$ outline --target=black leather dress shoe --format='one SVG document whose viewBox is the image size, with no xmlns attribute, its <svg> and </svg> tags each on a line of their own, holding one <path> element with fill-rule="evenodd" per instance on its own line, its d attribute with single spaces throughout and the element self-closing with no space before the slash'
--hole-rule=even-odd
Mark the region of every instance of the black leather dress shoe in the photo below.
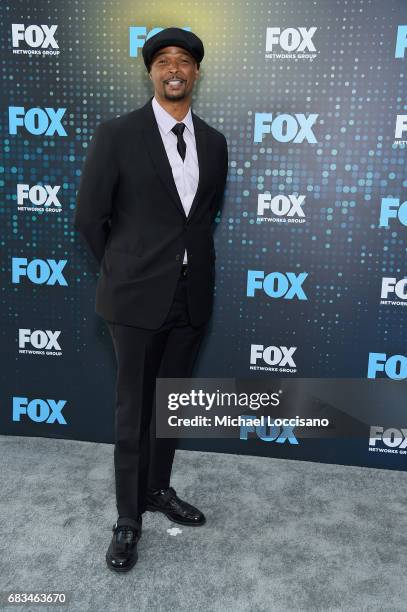
<svg viewBox="0 0 407 612">
<path fill-rule="evenodd" d="M 106 554 L 106 561 L 109 569 L 118 572 L 124 572 L 130 570 L 136 563 L 138 559 L 137 544 L 141 536 L 142 526 L 142 516 L 140 515 L 137 521 L 131 518 L 118 518 L 116 522 L 112 527 L 113 535 L 112 539 Z"/>
<path fill-rule="evenodd" d="M 148 489 L 147 496 L 146 509 L 153 512 L 158 511 L 166 515 L 171 521 L 188 526 L 198 526 L 203 525 L 206 521 L 204 514 L 193 506 L 177 497 L 175 490 L 171 487 L 164 489 Z"/>
</svg>

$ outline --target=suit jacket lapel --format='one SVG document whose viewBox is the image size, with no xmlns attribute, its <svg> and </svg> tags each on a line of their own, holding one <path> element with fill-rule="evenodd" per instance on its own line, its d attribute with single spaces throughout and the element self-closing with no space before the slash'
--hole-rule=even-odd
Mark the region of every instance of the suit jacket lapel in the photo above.
<svg viewBox="0 0 407 612">
<path fill-rule="evenodd" d="M 171 166 L 165 149 L 151 103 L 152 97 L 143 108 L 145 112 L 145 120 L 142 130 L 146 148 L 150 155 L 153 163 L 165 188 L 166 188 L 172 200 L 184 218 L 190 219 L 197 206 L 199 199 L 205 180 L 207 165 L 207 137 L 205 126 L 200 123 L 199 119 L 192 111 L 192 118 L 194 126 L 194 130 L 199 168 L 199 179 L 196 193 L 187 218 L 174 180 Z"/>
</svg>

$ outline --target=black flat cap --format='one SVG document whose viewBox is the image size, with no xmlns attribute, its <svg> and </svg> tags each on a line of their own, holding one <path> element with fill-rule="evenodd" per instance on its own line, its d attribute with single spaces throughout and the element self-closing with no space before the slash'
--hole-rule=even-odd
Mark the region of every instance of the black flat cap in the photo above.
<svg viewBox="0 0 407 612">
<path fill-rule="evenodd" d="M 154 54 L 160 49 L 169 46 L 177 46 L 186 49 L 196 60 L 198 64 L 202 61 L 204 54 L 204 47 L 200 38 L 193 33 L 176 27 L 170 27 L 164 29 L 156 34 L 147 39 L 142 48 L 142 53 L 145 65 L 149 72 L 150 67 Z"/>
</svg>

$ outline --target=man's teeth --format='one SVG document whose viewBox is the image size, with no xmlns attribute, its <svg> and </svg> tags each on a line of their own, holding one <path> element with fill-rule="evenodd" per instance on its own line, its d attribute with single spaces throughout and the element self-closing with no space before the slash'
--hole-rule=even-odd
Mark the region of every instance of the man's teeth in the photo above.
<svg viewBox="0 0 407 612">
<path fill-rule="evenodd" d="M 174 79 L 167 81 L 167 83 L 182 83 L 183 81 L 175 79 Z"/>
</svg>

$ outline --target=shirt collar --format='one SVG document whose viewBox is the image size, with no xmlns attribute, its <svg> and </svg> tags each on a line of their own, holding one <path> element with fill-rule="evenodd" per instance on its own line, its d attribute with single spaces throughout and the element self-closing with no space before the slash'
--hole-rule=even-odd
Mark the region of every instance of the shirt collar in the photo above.
<svg viewBox="0 0 407 612">
<path fill-rule="evenodd" d="M 155 96 L 152 99 L 152 105 L 157 122 L 161 130 L 166 134 L 170 132 L 176 123 L 183 122 L 188 130 L 194 135 L 194 129 L 191 111 L 191 107 L 189 108 L 187 113 L 184 118 L 180 121 L 178 121 L 171 115 L 160 105 Z"/>
</svg>

